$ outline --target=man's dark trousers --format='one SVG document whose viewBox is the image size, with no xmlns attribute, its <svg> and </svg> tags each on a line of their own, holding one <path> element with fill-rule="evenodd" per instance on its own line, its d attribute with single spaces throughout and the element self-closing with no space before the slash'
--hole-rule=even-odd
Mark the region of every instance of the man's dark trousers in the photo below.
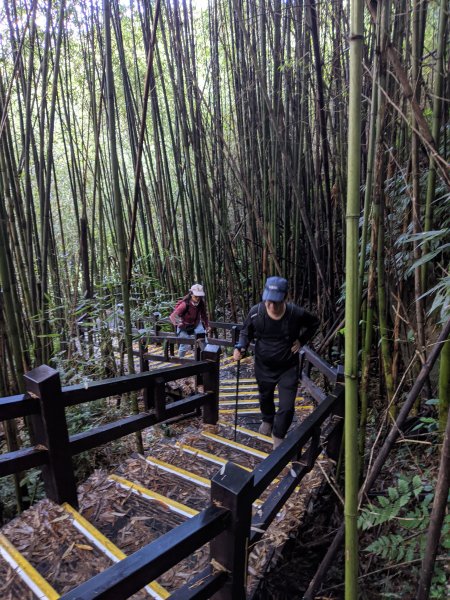
<svg viewBox="0 0 450 600">
<path fill-rule="evenodd" d="M 295 409 L 295 401 L 298 387 L 299 365 L 297 364 L 280 373 L 275 374 L 268 370 L 265 375 L 258 377 L 258 383 L 260 406 L 263 421 L 273 424 L 273 436 L 280 438 L 284 438 L 292 422 Z M 278 386 L 279 396 L 279 408 L 275 415 L 274 393 L 276 386 Z"/>
</svg>

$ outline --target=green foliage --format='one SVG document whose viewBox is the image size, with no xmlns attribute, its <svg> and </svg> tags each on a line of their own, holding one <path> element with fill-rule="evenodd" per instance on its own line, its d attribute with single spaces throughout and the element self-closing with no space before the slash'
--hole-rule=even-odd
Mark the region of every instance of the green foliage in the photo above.
<svg viewBox="0 0 450 600">
<path fill-rule="evenodd" d="M 396 485 L 387 488 L 385 495 L 378 495 L 375 501 L 370 503 L 362 509 L 358 521 L 359 528 L 364 531 L 369 531 L 376 527 L 381 527 L 380 534 L 364 548 L 365 552 L 373 554 L 386 562 L 393 567 L 400 564 L 408 563 L 419 564 L 424 555 L 427 531 L 430 523 L 430 518 L 433 496 L 430 486 L 424 483 L 417 474 L 409 478 L 402 476 L 398 477 Z M 441 564 L 436 562 L 431 592 L 431 598 L 441 598 L 445 596 L 446 574 Z M 441 535 L 441 543 L 444 550 L 450 548 L 450 515 L 446 515 Z M 414 577 L 418 576 L 418 566 L 411 567 L 415 572 Z"/>
<path fill-rule="evenodd" d="M 365 548 L 366 551 L 371 552 L 383 558 L 393 562 L 412 561 L 414 557 L 414 548 L 411 546 L 407 546 L 404 544 L 404 540 L 402 536 L 398 534 L 391 534 L 387 535 L 383 535 Z"/>
<path fill-rule="evenodd" d="M 438 284 L 437 284 L 423 294 L 422 297 L 434 296 L 432 304 L 428 312 L 429 315 L 435 312 L 439 312 L 441 322 L 444 322 L 450 314 L 450 276 L 446 276 L 441 279 Z"/>
<path fill-rule="evenodd" d="M 413 497 L 417 497 L 423 490 L 422 482 L 418 476 L 414 476 L 411 482 L 403 478 L 398 479 L 397 487 L 389 487 L 387 491 L 387 496 L 377 496 L 378 505 L 371 503 L 361 511 L 358 521 L 358 526 L 363 530 L 367 530 L 378 525 L 388 522 L 397 517 L 403 508 L 408 505 Z"/>
<path fill-rule="evenodd" d="M 413 431 L 425 430 L 429 433 L 431 433 L 438 430 L 438 420 L 433 417 L 420 417 L 419 422 L 413 429 Z"/>
</svg>

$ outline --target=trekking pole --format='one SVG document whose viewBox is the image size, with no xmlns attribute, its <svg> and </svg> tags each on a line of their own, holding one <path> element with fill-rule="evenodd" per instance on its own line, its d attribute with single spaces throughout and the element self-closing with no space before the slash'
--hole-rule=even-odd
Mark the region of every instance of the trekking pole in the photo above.
<svg viewBox="0 0 450 600">
<path fill-rule="evenodd" d="M 238 410 L 239 390 L 240 368 L 240 360 L 239 358 L 237 362 L 236 379 L 236 387 L 235 408 L 235 414 L 234 435 L 234 441 L 236 441 L 237 431 Z"/>
</svg>

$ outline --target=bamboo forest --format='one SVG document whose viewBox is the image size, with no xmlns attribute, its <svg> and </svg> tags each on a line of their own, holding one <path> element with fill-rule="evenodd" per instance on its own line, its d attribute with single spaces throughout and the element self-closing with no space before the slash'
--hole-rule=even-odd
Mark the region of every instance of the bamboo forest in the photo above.
<svg viewBox="0 0 450 600">
<path fill-rule="evenodd" d="M 0 598 L 152 598 L 279 599 L 442 599 L 450 597 L 450 168 L 450 37 L 448 0 L 0 0 Z M 285 370 L 278 376 L 261 353 L 276 339 L 290 348 Z M 290 398 L 284 378 L 288 366 L 296 377 Z"/>
</svg>

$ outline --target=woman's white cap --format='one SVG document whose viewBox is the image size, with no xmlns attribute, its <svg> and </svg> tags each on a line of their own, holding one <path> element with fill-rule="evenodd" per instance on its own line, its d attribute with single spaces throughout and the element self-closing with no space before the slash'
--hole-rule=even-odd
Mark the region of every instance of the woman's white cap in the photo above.
<svg viewBox="0 0 450 600">
<path fill-rule="evenodd" d="M 190 291 L 193 295 L 198 297 L 205 296 L 205 293 L 202 285 L 200 284 L 193 284 L 191 288 L 190 287 Z"/>
</svg>

